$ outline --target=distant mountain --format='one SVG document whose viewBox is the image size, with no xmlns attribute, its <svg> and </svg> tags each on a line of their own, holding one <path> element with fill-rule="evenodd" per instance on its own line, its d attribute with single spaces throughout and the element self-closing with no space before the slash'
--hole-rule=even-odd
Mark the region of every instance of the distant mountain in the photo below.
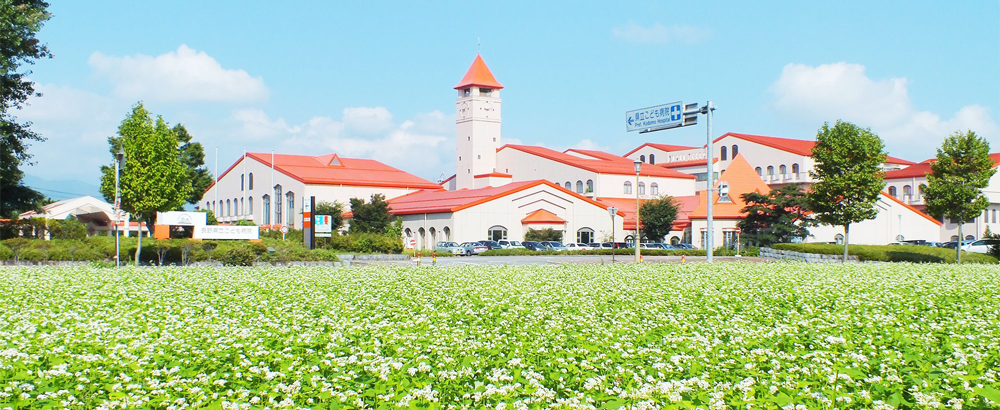
<svg viewBox="0 0 1000 410">
<path fill-rule="evenodd" d="M 44 195 L 55 200 L 60 200 L 90 195 L 89 196 L 104 200 L 100 192 L 100 188 L 98 184 L 91 183 L 75 180 L 50 180 L 25 173 L 23 180 L 24 184 L 38 191 Z"/>
</svg>

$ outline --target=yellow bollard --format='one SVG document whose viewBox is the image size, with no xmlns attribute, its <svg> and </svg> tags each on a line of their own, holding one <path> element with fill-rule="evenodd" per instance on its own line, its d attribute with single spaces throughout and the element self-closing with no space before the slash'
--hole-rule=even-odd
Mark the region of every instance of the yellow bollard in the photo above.
<svg viewBox="0 0 1000 410">
<path fill-rule="evenodd" d="M 421 266 L 421 253 L 418 252 L 417 255 L 417 265 L 418 267 Z"/>
<path fill-rule="evenodd" d="M 681 262 L 684 263 L 686 262 L 686 255 L 682 255 L 682 257 Z"/>
<path fill-rule="evenodd" d="M 435 250 L 432 254 L 432 266 L 436 266 L 436 252 Z"/>
</svg>

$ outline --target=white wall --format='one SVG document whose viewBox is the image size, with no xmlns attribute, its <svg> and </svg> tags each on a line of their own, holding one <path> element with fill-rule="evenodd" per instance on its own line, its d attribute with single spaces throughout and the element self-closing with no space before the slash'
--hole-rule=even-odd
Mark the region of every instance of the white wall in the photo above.
<svg viewBox="0 0 1000 410">
<path fill-rule="evenodd" d="M 456 102 L 456 182 L 458 189 L 475 187 L 473 177 L 477 175 L 492 173 L 496 165 L 496 149 L 501 146 L 501 107 L 500 90 L 494 89 L 491 96 L 480 95 L 480 87 L 472 86 L 468 97 L 464 96 L 464 89 L 458 90 L 458 98 Z"/>
<path fill-rule="evenodd" d="M 704 148 L 697 148 L 685 150 L 671 151 L 668 152 L 652 146 L 647 145 L 640 148 L 634 152 L 625 157 L 634 161 L 643 156 L 645 157 L 645 163 L 652 163 L 649 156 L 653 155 L 655 159 L 655 164 L 662 164 L 674 162 L 683 162 L 695 160 L 705 160 L 706 157 Z"/>
<path fill-rule="evenodd" d="M 732 146 L 737 145 L 738 153 L 743 155 L 751 166 L 755 168 L 760 167 L 762 172 L 762 177 L 765 183 L 772 184 L 797 183 L 812 183 L 808 173 L 813 168 L 815 163 L 810 156 L 802 156 L 778 149 L 748 141 L 732 136 L 727 136 L 713 144 L 714 156 L 719 159 L 720 169 L 726 169 L 732 160 Z M 722 146 L 727 147 L 727 156 L 724 161 L 721 157 Z M 799 174 L 792 174 L 792 166 L 799 163 Z M 769 179 L 767 171 L 768 166 L 773 166 L 773 175 Z M 785 175 L 780 173 L 780 165 L 786 165 Z"/>
<path fill-rule="evenodd" d="M 940 237 L 941 226 L 883 195 L 876 203 L 880 213 L 873 219 L 850 225 L 850 244 L 862 244 L 883 245 L 895 242 L 898 235 L 902 235 L 905 240 L 921 239 L 935 241 Z M 818 226 L 810 229 L 811 237 L 805 239 L 805 242 L 836 242 L 836 236 L 843 233 L 843 227 L 827 226 Z"/>
</svg>

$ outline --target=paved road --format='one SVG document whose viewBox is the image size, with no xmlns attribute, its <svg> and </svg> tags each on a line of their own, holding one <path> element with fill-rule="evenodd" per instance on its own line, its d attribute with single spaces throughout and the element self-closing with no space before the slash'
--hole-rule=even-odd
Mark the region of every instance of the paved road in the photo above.
<svg viewBox="0 0 1000 410">
<path fill-rule="evenodd" d="M 612 264 L 612 257 L 608 255 L 570 255 L 566 256 L 550 255 L 540 255 L 536 256 L 482 256 L 460 257 L 437 257 L 436 266 L 485 265 L 535 265 L 558 264 Z M 681 256 L 649 256 L 643 258 L 644 262 L 651 263 L 704 262 L 705 257 L 690 256 L 682 258 Z M 758 258 L 715 257 L 715 261 L 733 261 L 738 260 L 759 261 Z M 615 255 L 614 263 L 629 263 L 634 260 L 634 256 L 627 256 Z M 375 262 L 379 264 L 390 264 L 417 265 L 416 258 L 409 261 L 389 262 Z M 432 264 L 432 257 L 422 257 L 420 263 L 424 266 Z M 363 262 L 354 262 L 353 265 L 361 265 Z"/>
</svg>

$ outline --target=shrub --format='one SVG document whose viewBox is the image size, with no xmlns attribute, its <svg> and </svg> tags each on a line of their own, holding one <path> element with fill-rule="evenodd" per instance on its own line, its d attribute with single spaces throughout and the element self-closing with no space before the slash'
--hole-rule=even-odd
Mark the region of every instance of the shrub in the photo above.
<svg viewBox="0 0 1000 410">
<path fill-rule="evenodd" d="M 849 245 L 849 254 L 857 257 L 863 261 L 911 262 L 955 263 L 955 249 L 910 245 Z M 784 243 L 773 245 L 774 249 L 793 251 L 797 252 L 837 255 L 843 254 L 843 245 L 812 243 Z M 997 259 L 988 255 L 975 253 L 963 252 L 962 257 L 963 263 L 985 263 L 992 264 L 999 263 Z"/>
<path fill-rule="evenodd" d="M 347 235 L 337 235 L 330 238 L 330 242 L 326 245 L 328 249 L 347 252 L 366 253 L 387 253 L 398 254 L 403 251 L 403 247 L 402 240 L 398 237 L 394 236 L 370 233 L 356 233 Z"/>
<path fill-rule="evenodd" d="M 13 259 L 13 251 L 9 248 L 5 246 L 2 244 L 0 244 L 0 260 L 8 260 Z"/>
<path fill-rule="evenodd" d="M 51 239 L 74 240 L 82 240 L 86 238 L 86 224 L 83 223 L 75 219 L 57 220 L 47 220 L 47 227 Z"/>
<path fill-rule="evenodd" d="M 224 266 L 253 266 L 256 261 L 256 256 L 253 251 L 249 246 L 234 246 L 223 254 L 220 260 Z"/>
</svg>

